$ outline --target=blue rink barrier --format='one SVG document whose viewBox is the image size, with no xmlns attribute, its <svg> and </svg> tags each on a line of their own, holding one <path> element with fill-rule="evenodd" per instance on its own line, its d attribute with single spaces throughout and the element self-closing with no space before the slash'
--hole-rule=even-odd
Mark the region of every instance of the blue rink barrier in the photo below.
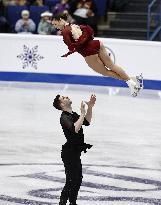
<svg viewBox="0 0 161 205">
<path fill-rule="evenodd" d="M 103 86 L 122 87 L 127 87 L 126 83 L 122 81 L 114 79 L 109 77 L 95 76 L 80 75 L 60 74 L 53 74 L 43 73 L 39 73 L 15 72 L 0 72 L 0 81 L 9 81 L 28 82 L 38 82 L 47 83 L 76 84 L 88 85 Z M 161 81 L 157 80 L 149 80 L 145 79 L 144 82 L 144 88 L 146 89 L 161 90 Z"/>
</svg>

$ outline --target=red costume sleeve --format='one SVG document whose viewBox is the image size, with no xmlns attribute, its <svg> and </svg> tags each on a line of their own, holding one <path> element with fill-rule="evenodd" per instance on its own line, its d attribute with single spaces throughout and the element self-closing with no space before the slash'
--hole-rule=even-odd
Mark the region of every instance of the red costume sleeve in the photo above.
<svg viewBox="0 0 161 205">
<path fill-rule="evenodd" d="M 72 38 L 71 32 L 69 28 L 67 26 L 66 28 L 62 30 L 63 39 L 64 43 L 69 47 L 67 48 L 71 51 L 74 51 L 75 49 L 76 44 L 72 42 L 71 38 Z"/>
<path fill-rule="evenodd" d="M 80 25 L 81 31 L 82 29 L 82 34 L 79 38 L 77 42 L 76 40 L 76 46 L 75 47 L 76 49 L 80 49 L 87 41 L 94 39 L 94 33 L 91 27 L 87 25 L 88 26 Z"/>
<path fill-rule="evenodd" d="M 72 34 L 70 28 L 71 27 L 66 26 L 62 31 L 63 39 L 64 43 L 68 46 L 68 48 L 70 51 L 66 54 L 61 57 L 66 57 L 71 54 L 80 49 L 81 49 L 82 46 L 88 41 L 93 39 L 94 37 L 94 33 L 91 27 L 89 26 L 84 25 L 80 25 L 81 31 L 82 29 L 82 34 L 77 41 L 73 42 L 72 41 L 72 37 L 73 39 Z"/>
</svg>

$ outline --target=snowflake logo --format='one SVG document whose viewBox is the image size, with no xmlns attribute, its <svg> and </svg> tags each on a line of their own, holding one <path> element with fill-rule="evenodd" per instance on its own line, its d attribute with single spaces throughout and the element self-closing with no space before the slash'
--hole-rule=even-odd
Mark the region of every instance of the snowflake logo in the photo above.
<svg viewBox="0 0 161 205">
<path fill-rule="evenodd" d="M 29 66 L 34 67 L 32 68 L 37 69 L 38 64 L 37 62 L 43 59 L 44 59 L 44 57 L 39 55 L 38 52 L 38 46 L 36 46 L 30 49 L 30 48 L 25 45 L 23 47 L 23 53 L 17 56 L 17 58 L 19 58 L 22 62 L 23 63 L 22 68 L 24 69 L 28 67 Z"/>
</svg>

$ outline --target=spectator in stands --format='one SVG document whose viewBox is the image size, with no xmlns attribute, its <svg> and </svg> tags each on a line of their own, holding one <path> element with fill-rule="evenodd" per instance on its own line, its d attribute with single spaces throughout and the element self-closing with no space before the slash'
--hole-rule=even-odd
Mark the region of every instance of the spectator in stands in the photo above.
<svg viewBox="0 0 161 205">
<path fill-rule="evenodd" d="M 11 5 L 16 5 L 16 0 L 8 0 L 4 2 L 6 3 L 5 4 L 6 6 Z"/>
<path fill-rule="evenodd" d="M 5 0 L 4 3 L 5 6 L 11 5 L 15 5 L 15 1 L 13 0 Z"/>
<path fill-rule="evenodd" d="M 27 0 L 27 5 L 30 6 L 36 1 L 34 0 Z"/>
<path fill-rule="evenodd" d="M 43 6 L 44 5 L 44 1 L 42 0 L 27 0 L 27 5 L 30 6 L 32 5 L 37 6 Z"/>
<path fill-rule="evenodd" d="M 64 11 L 68 11 L 69 9 L 69 7 L 68 0 L 60 0 L 60 2 L 55 5 L 55 6 L 51 8 L 51 13 L 52 11 L 53 15 L 57 15 L 64 12 Z"/>
<path fill-rule="evenodd" d="M 23 10 L 21 14 L 22 18 L 23 19 L 19 19 L 16 23 L 15 27 L 15 31 L 18 33 L 34 33 L 36 28 L 36 26 L 32 19 L 29 18 L 29 14 L 30 15 L 28 10 Z"/>
<path fill-rule="evenodd" d="M 9 25 L 7 20 L 5 16 L 6 15 L 5 10 L 5 8 L 2 0 L 0 0 L 0 33 L 4 33 L 9 32 Z"/>
<path fill-rule="evenodd" d="M 43 0 L 35 0 L 32 5 L 39 6 L 43 6 L 44 5 Z"/>
<path fill-rule="evenodd" d="M 63 14 L 67 14 L 68 18 L 67 21 L 70 23 L 74 23 L 74 19 L 72 17 L 69 13 L 69 7 L 70 9 L 68 1 L 70 0 L 60 0 L 60 2 L 55 5 L 55 6 L 51 8 L 51 13 L 52 11 L 53 15 L 57 15 L 63 13 Z"/>
<path fill-rule="evenodd" d="M 97 8 L 95 3 L 94 0 L 77 0 L 79 1 L 72 0 L 70 4 L 70 13 L 72 13 L 75 20 L 77 24 L 83 24 L 90 25 L 93 29 L 96 36 L 97 33 Z"/>
<path fill-rule="evenodd" d="M 27 0 L 18 0 L 18 5 L 21 6 L 27 5 Z"/>
<path fill-rule="evenodd" d="M 41 20 L 38 26 L 38 34 L 45 35 L 56 34 L 57 32 L 57 30 L 52 26 L 51 21 L 52 13 L 51 13 L 48 11 L 44 12 L 41 14 Z"/>
<path fill-rule="evenodd" d="M 6 6 L 9 5 L 13 5 L 20 6 L 27 5 L 27 0 L 5 0 L 5 4 Z"/>
</svg>

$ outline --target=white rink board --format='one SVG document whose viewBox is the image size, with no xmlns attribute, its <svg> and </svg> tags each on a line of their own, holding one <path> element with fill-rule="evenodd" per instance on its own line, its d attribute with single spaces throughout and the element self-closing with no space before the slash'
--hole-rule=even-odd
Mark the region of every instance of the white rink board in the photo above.
<svg viewBox="0 0 161 205">
<path fill-rule="evenodd" d="M 0 34 L 0 46 L 4 49 L 0 49 L 0 72 L 24 72 L 66 74 L 86 75 L 99 76 L 99 75 L 90 69 L 86 64 L 82 56 L 77 53 L 73 54 L 66 58 L 61 58 L 61 55 L 65 54 L 68 50 L 62 39 L 62 37 L 58 36 L 46 36 L 36 35 L 4 34 Z M 156 80 L 161 80 L 161 74 L 160 70 L 161 64 L 161 42 L 154 42 L 131 40 L 112 39 L 104 38 L 98 38 L 103 42 L 105 46 L 109 47 L 113 52 L 116 58 L 116 63 L 120 65 L 130 74 L 137 74 L 142 72 L 145 79 Z M 36 60 L 37 70 L 29 64 L 25 69 L 22 68 L 23 64 L 23 60 L 22 60 L 16 56 L 22 54 L 26 54 L 23 47 L 24 45 L 31 51 L 35 46 L 39 46 L 37 48 L 36 55 L 40 55 L 44 59 Z"/>
</svg>

